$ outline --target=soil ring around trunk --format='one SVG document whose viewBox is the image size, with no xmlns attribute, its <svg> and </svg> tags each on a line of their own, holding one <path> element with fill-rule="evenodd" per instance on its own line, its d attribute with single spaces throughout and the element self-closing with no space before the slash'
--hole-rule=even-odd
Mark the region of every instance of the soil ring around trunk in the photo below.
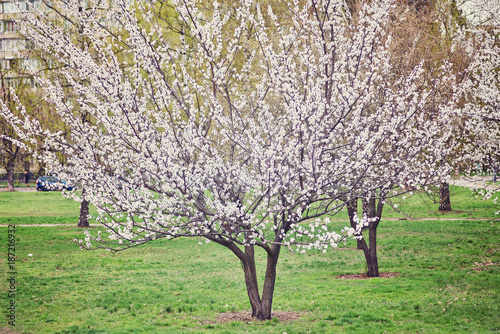
<svg viewBox="0 0 500 334">
<path fill-rule="evenodd" d="M 216 318 L 215 323 L 224 323 L 236 321 L 248 322 L 253 321 L 260 321 L 251 317 L 251 311 L 242 311 L 240 312 L 226 312 L 221 314 Z M 272 311 L 272 318 L 277 318 L 281 322 L 288 322 L 292 321 L 297 320 L 303 316 L 305 312 L 294 312 L 276 311 Z"/>
<path fill-rule="evenodd" d="M 19 334 L 19 332 L 13 331 L 13 329 L 12 328 L 4 327 L 0 327 L 0 334 Z"/>
<path fill-rule="evenodd" d="M 362 274 L 346 274 L 338 276 L 335 278 L 342 279 L 360 279 L 379 278 L 392 278 L 400 275 L 398 274 L 400 273 L 388 272 L 381 272 L 380 274 L 379 272 L 379 277 L 368 277 L 366 273 Z"/>
</svg>

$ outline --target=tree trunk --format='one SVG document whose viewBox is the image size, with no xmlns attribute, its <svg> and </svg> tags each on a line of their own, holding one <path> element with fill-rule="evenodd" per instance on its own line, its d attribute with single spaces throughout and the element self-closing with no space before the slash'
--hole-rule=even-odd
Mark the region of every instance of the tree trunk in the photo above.
<svg viewBox="0 0 500 334">
<path fill-rule="evenodd" d="M 451 211 L 450 192 L 449 188 L 449 184 L 446 182 L 441 182 L 440 185 L 440 200 L 439 211 Z"/>
<path fill-rule="evenodd" d="M 367 264 L 367 277 L 379 277 L 378 260 L 377 256 L 376 241 L 376 226 L 370 224 L 369 229 L 369 246 L 364 239 L 360 240 L 365 257 Z"/>
<path fill-rule="evenodd" d="M 360 240 L 361 247 L 364 253 L 367 264 L 367 277 L 379 277 L 379 273 L 377 253 L 377 237 L 376 230 L 380 221 L 384 203 L 384 199 L 379 199 L 377 204 L 375 199 L 371 198 L 367 200 L 363 200 L 363 213 L 369 218 L 377 218 L 377 220 L 370 223 L 368 227 L 369 235 L 368 239 L 370 244 L 367 244 L 365 238 Z"/>
<path fill-rule="evenodd" d="M 266 320 L 271 319 L 273 298 L 276 276 L 276 270 L 281 247 L 278 243 L 282 241 L 277 235 L 275 240 L 277 244 L 261 246 L 267 251 L 267 261 L 262 298 L 260 296 L 258 285 L 256 266 L 255 264 L 254 245 L 249 245 L 245 247 L 244 251 L 232 241 L 218 238 L 211 238 L 209 239 L 231 250 L 238 258 L 242 263 L 247 291 L 252 310 L 252 318 L 259 320 Z"/>
<path fill-rule="evenodd" d="M 245 282 L 249 299 L 252 309 L 252 317 L 262 317 L 261 301 L 259 291 L 257 277 L 255 262 L 254 251 L 254 246 L 247 246 L 245 249 L 245 255 L 242 261 L 245 278 Z"/>
<path fill-rule="evenodd" d="M 14 160 L 10 158 L 9 159 L 6 166 L 7 172 L 7 190 L 10 191 L 14 191 L 14 166 L 15 168 Z"/>
<path fill-rule="evenodd" d="M 272 306 L 276 275 L 276 269 L 280 250 L 280 246 L 273 245 L 267 255 L 267 263 L 262 298 L 260 296 L 258 287 L 257 276 L 254 253 L 254 246 L 247 246 L 245 249 L 245 256 L 242 262 L 245 275 L 245 281 L 248 295 L 252 309 L 252 318 L 260 320 L 267 320 L 271 319 L 272 313 Z"/>
<path fill-rule="evenodd" d="M 45 174 L 45 170 L 46 164 L 42 162 L 38 161 L 38 168 L 37 175 L 38 177 L 46 175 Z"/>
<path fill-rule="evenodd" d="M 351 200 L 346 202 L 346 205 L 349 218 L 351 227 L 355 229 L 356 227 L 356 223 L 354 220 L 354 214 L 357 213 L 357 206 L 358 200 L 359 199 L 355 198 Z M 357 248 L 358 250 L 362 250 L 361 240 L 357 240 Z"/>
<path fill-rule="evenodd" d="M 496 183 L 497 181 L 497 171 L 498 173 L 497 162 L 498 162 L 496 157 L 494 157 L 493 160 L 493 182 Z"/>
<path fill-rule="evenodd" d="M 82 201 L 80 207 L 80 214 L 78 223 L 78 227 L 88 227 L 89 225 L 88 217 L 89 213 L 89 202 L 85 200 L 85 190 L 82 190 Z"/>
<path fill-rule="evenodd" d="M 258 320 L 271 319 L 272 306 L 274 290 L 275 286 L 276 275 L 276 271 L 280 250 L 281 249 L 279 245 L 272 245 L 271 248 L 271 252 L 267 254 L 267 264 L 265 276 L 264 286 L 262 296 L 262 302 L 263 318 Z"/>
</svg>

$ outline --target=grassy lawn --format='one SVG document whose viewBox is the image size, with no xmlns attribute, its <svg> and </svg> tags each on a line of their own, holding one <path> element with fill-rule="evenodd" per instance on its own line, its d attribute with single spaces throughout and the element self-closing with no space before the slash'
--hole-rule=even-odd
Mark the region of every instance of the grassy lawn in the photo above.
<svg viewBox="0 0 500 334">
<path fill-rule="evenodd" d="M 417 192 L 413 194 L 406 194 L 406 199 L 397 198 L 391 199 L 389 203 L 385 205 L 382 219 L 385 217 L 401 218 L 406 217 L 416 218 L 416 219 L 424 217 L 445 219 L 450 218 L 490 218 L 495 217 L 494 212 L 498 211 L 498 205 L 491 200 L 485 200 L 467 188 L 456 186 L 450 186 L 451 201 L 452 211 L 448 212 L 443 212 L 439 211 L 439 198 L 435 196 L 430 196 L 422 192 Z M 500 197 L 500 192 L 497 192 L 493 198 Z M 397 206 L 394 210 L 393 206 Z"/>
<path fill-rule="evenodd" d="M 60 191 L 53 191 L 49 192 L 0 192 L 0 224 L 45 224 L 69 224 L 78 222 L 80 203 L 62 197 Z M 96 214 L 95 210 L 92 206 L 90 214 Z"/>
<path fill-rule="evenodd" d="M 284 250 L 280 259 L 273 306 L 274 312 L 293 312 L 301 317 L 291 321 L 282 321 L 277 317 L 265 322 L 230 321 L 222 322 L 219 317 L 227 312 L 242 312 L 250 310 L 241 267 L 235 256 L 216 244 L 198 245 L 199 239 L 158 240 L 137 248 L 114 254 L 103 251 L 82 251 L 70 240 L 83 237 L 83 230 L 76 227 L 18 227 L 16 234 L 16 328 L 10 328 L 4 319 L 7 313 L 7 256 L 1 255 L 0 264 L 2 269 L 0 306 L 2 317 L 0 332 L 9 329 L 14 333 L 297 333 L 483 333 L 500 332 L 500 257 L 499 252 L 500 222 L 463 220 L 447 221 L 429 221 L 393 220 L 380 223 L 379 231 L 379 260 L 381 272 L 398 273 L 394 278 L 356 279 L 341 279 L 339 275 L 363 273 L 365 269 L 363 254 L 354 249 L 354 240 L 336 250 L 293 255 Z M 76 224 L 79 204 L 61 198 L 59 192 L 45 193 L 0 193 L 0 224 L 68 222 Z M 486 201 L 476 200 L 465 192 L 451 199 L 457 210 L 442 217 L 459 218 L 463 214 L 479 217 L 493 217 L 494 207 Z M 432 217 L 433 209 L 415 195 L 412 210 L 422 217 Z M 0 227 L 0 247 L 2 255 L 7 253 L 7 227 Z M 264 265 L 264 254 L 260 253 L 260 264 Z M 397 216 L 395 212 L 387 212 L 386 217 Z M 346 222 L 338 222 L 339 229 Z"/>
<path fill-rule="evenodd" d="M 24 182 L 24 178 L 20 179 L 18 179 L 14 180 L 14 186 L 15 188 L 26 187 L 26 185 Z M 30 187 L 35 187 L 36 189 L 36 179 L 30 178 L 30 180 L 28 182 Z M 0 188 L 6 188 L 8 184 L 7 181 L 0 181 Z"/>
<path fill-rule="evenodd" d="M 12 223 L 21 224 L 64 224 L 78 223 L 79 203 L 69 199 L 62 198 L 59 191 L 51 192 L 0 192 L 0 224 L 8 224 Z M 382 219 L 387 218 L 396 218 L 403 219 L 428 217 L 444 219 L 471 218 L 499 218 L 493 214 L 498 210 L 498 205 L 489 200 L 483 200 L 478 198 L 468 189 L 462 187 L 450 186 L 452 196 L 451 200 L 453 211 L 449 212 L 442 212 L 438 211 L 439 204 L 435 204 L 429 196 L 421 193 L 407 194 L 408 199 L 402 200 L 397 198 L 393 199 L 385 206 Z M 332 218 L 335 219 L 344 220 L 348 219 L 345 209 Z M 91 214 L 96 214 L 95 209 L 91 207 Z"/>
</svg>

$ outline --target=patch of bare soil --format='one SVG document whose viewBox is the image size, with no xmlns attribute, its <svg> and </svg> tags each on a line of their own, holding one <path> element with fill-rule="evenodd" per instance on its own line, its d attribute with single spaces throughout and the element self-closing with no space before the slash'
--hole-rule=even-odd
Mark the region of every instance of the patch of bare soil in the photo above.
<svg viewBox="0 0 500 334">
<path fill-rule="evenodd" d="M 216 319 L 216 323 L 223 323 L 235 321 L 244 321 L 242 322 L 259 321 L 252 318 L 250 311 L 243 311 L 241 312 L 228 312 L 220 314 Z M 272 311 L 272 317 L 280 320 L 280 322 L 287 322 L 299 319 L 303 314 L 303 312 L 292 312 L 276 311 Z"/>
<path fill-rule="evenodd" d="M 429 213 L 444 213 L 442 214 L 451 213 L 463 213 L 466 211 L 460 210 L 431 210 L 433 211 L 429 211 Z"/>
<path fill-rule="evenodd" d="M 493 262 L 490 260 L 488 260 L 488 261 L 484 263 L 475 262 L 473 263 L 477 266 L 474 268 L 472 268 L 472 270 L 477 271 L 486 271 L 493 268 L 489 268 L 487 267 L 494 266 L 498 265 L 498 263 Z"/>
<path fill-rule="evenodd" d="M 5 327 L 0 327 L 0 334 L 18 334 L 18 332 L 13 331 L 11 328 Z"/>
<path fill-rule="evenodd" d="M 343 274 L 345 275 L 338 276 L 335 278 L 348 279 L 368 279 L 372 277 L 368 277 L 367 274 Z M 395 277 L 399 275 L 399 273 L 385 272 L 381 272 L 383 273 L 379 273 L 379 277 L 377 278 L 391 278 Z"/>
</svg>

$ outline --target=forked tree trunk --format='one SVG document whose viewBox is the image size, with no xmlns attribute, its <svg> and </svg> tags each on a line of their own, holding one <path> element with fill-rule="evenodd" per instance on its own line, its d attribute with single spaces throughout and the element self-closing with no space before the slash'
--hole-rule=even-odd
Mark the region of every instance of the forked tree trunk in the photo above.
<svg viewBox="0 0 500 334">
<path fill-rule="evenodd" d="M 252 318 L 259 320 L 267 320 L 271 319 L 272 313 L 272 306 L 274 290 L 276 278 L 276 271 L 280 250 L 280 245 L 271 245 L 267 251 L 267 263 L 263 289 L 261 298 L 260 296 L 257 278 L 257 274 L 255 262 L 254 245 L 246 246 L 243 253 L 237 246 L 230 242 L 222 242 L 215 240 L 213 240 L 229 248 L 240 260 L 243 266 L 247 291 L 252 310 Z"/>
<path fill-rule="evenodd" d="M 355 229 L 356 227 L 356 223 L 354 220 L 354 216 L 357 212 L 357 208 L 358 200 L 359 199 L 355 198 L 351 200 L 346 202 L 346 205 L 351 227 Z M 357 240 L 357 248 L 358 250 L 362 250 L 361 240 Z"/>
<path fill-rule="evenodd" d="M 361 247 L 364 253 L 367 265 L 367 277 L 379 277 L 379 273 L 377 253 L 377 228 L 380 221 L 381 216 L 384 204 L 383 199 L 379 199 L 377 204 L 375 199 L 369 199 L 367 200 L 363 200 L 363 211 L 365 215 L 369 218 L 377 218 L 377 220 L 370 223 L 368 227 L 369 234 L 368 239 L 368 245 L 364 237 L 360 241 Z"/>
<path fill-rule="evenodd" d="M 440 185 L 440 200 L 439 211 L 451 211 L 451 205 L 450 196 L 449 183 L 445 182 L 441 182 Z"/>
<path fill-rule="evenodd" d="M 89 225 L 88 217 L 89 213 L 89 202 L 85 200 L 85 190 L 82 190 L 82 201 L 80 207 L 80 214 L 78 223 L 78 227 L 88 227 Z"/>
<path fill-rule="evenodd" d="M 250 302 L 252 309 L 252 318 L 260 320 L 266 320 L 271 319 L 272 313 L 272 306 L 276 275 L 276 268 L 280 250 L 280 246 L 272 247 L 272 255 L 268 252 L 266 269 L 262 298 L 260 298 L 257 280 L 257 276 L 253 246 L 247 246 L 245 250 L 246 261 L 242 261 L 245 274 L 245 281 Z"/>
</svg>

